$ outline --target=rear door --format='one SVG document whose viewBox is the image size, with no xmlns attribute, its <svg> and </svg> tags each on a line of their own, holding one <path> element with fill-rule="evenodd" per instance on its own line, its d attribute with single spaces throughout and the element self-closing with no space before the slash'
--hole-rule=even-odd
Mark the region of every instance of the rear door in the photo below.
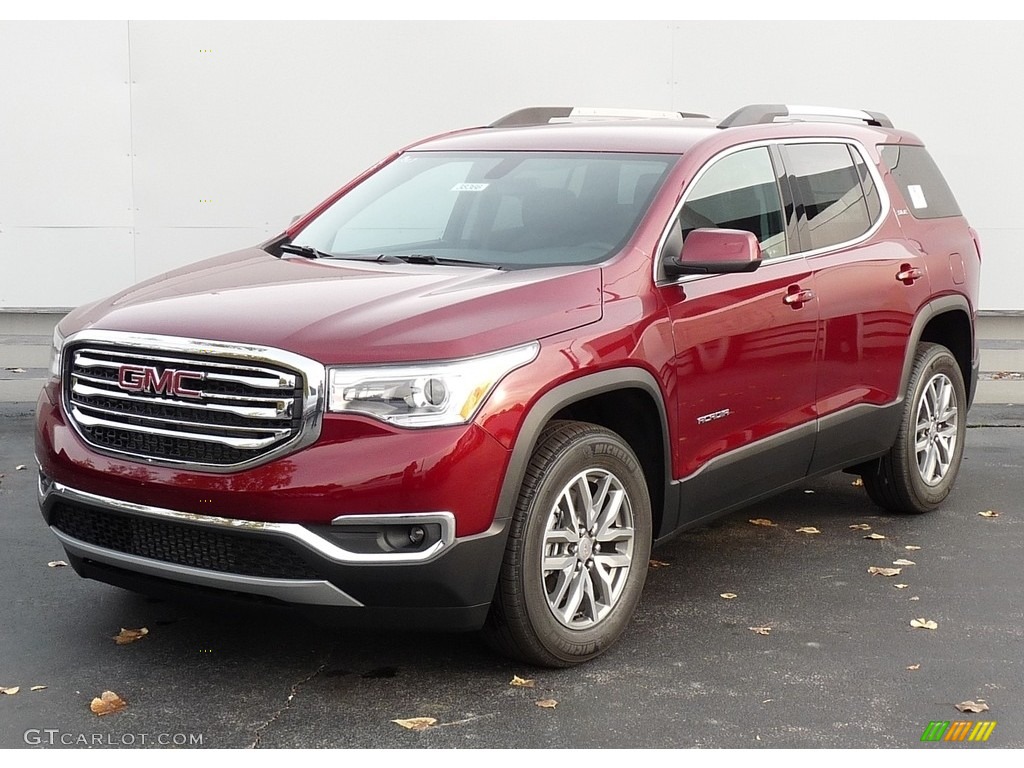
<svg viewBox="0 0 1024 768">
<path fill-rule="evenodd" d="M 900 397 L 901 377 L 912 325 L 919 308 L 927 301 L 930 291 L 926 260 L 921 252 L 908 246 L 892 216 L 887 219 L 891 209 L 875 165 L 865 148 L 853 141 L 818 139 L 784 144 L 783 157 L 797 201 L 798 226 L 819 299 L 819 356 L 816 390 L 819 430 L 812 471 L 822 471 L 850 464 L 884 450 L 894 441 L 899 413 L 893 405 Z"/>
</svg>

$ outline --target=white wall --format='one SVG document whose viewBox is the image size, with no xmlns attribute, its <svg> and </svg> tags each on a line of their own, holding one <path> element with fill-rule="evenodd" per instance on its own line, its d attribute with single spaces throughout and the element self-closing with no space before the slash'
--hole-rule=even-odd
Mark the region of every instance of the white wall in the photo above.
<svg viewBox="0 0 1024 768">
<path fill-rule="evenodd" d="M 90 300 L 161 271 L 267 238 L 379 157 L 416 138 L 453 128 L 483 124 L 521 105 L 557 103 L 701 111 L 721 116 L 746 103 L 775 102 L 859 107 L 883 111 L 926 141 L 985 246 L 981 308 L 1024 310 L 1024 272 L 1015 242 L 1024 236 L 1024 145 L 1015 134 L 1024 121 L 1024 101 L 1014 88 L 1024 36 L 1022 23 L 846 22 L 4 22 L 0 23 L 0 308 L 67 307 Z"/>
</svg>

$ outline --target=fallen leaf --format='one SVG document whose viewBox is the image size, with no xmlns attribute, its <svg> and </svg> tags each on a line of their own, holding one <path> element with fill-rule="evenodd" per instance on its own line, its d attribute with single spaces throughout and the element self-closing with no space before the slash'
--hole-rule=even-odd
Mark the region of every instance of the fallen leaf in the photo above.
<svg viewBox="0 0 1024 768">
<path fill-rule="evenodd" d="M 117 645 L 124 645 L 132 643 L 147 635 L 149 630 L 144 627 L 139 629 L 131 629 L 121 628 L 119 635 L 113 637 Z"/>
<path fill-rule="evenodd" d="M 419 731 L 424 730 L 436 724 L 437 722 L 436 718 L 428 717 L 415 717 L 407 719 L 397 719 L 390 721 L 400 726 L 409 730 Z"/>
<path fill-rule="evenodd" d="M 895 576 L 900 574 L 902 569 L 900 568 L 895 568 L 871 566 L 867 570 L 870 575 L 879 575 L 887 577 Z"/>
<path fill-rule="evenodd" d="M 868 524 L 861 523 L 863 524 L 854 524 L 849 526 L 850 529 L 855 530 L 862 530 L 867 531 L 871 530 L 871 526 Z"/>
<path fill-rule="evenodd" d="M 22 471 L 26 469 L 26 465 L 22 464 L 21 465 L 17 465 L 15 468 L 16 471 Z"/>
<path fill-rule="evenodd" d="M 92 699 L 90 706 L 91 711 L 98 716 L 102 716 L 116 712 L 126 707 L 126 702 L 113 691 L 103 691 L 100 697 Z"/>
<path fill-rule="evenodd" d="M 554 709 L 558 705 L 558 701 L 553 699 L 543 699 L 535 702 L 535 705 L 541 708 L 550 709 Z"/>
<path fill-rule="evenodd" d="M 990 518 L 994 518 L 999 516 L 999 513 L 991 510 L 986 510 L 988 511 L 983 511 L 978 513 L 978 515 L 983 517 Z"/>
<path fill-rule="evenodd" d="M 907 545 L 903 548 L 908 551 L 917 551 L 921 549 L 921 547 L 920 546 L 912 545 Z"/>
<path fill-rule="evenodd" d="M 919 601 L 920 599 L 920 597 L 916 596 L 908 598 L 911 601 Z"/>
<path fill-rule="evenodd" d="M 907 559 L 902 558 L 897 560 L 893 561 L 893 565 L 904 566 L 911 566 L 916 565 L 916 563 Z"/>
<path fill-rule="evenodd" d="M 813 494 L 816 492 L 813 490 L 808 489 L 803 491 L 806 494 Z"/>
<path fill-rule="evenodd" d="M 982 700 L 977 701 L 969 700 L 955 705 L 958 710 L 963 713 L 969 712 L 972 713 L 978 713 L 991 710 L 990 709 L 989 705 Z"/>
<path fill-rule="evenodd" d="M 511 686 L 518 687 L 531 688 L 535 687 L 535 680 L 522 678 L 515 674 L 509 684 Z"/>
<path fill-rule="evenodd" d="M 768 635 L 773 627 L 767 626 L 760 626 L 758 627 L 748 627 L 749 630 L 757 634 L 762 635 Z"/>
<path fill-rule="evenodd" d="M 864 486 L 863 479 L 859 477 L 852 481 L 851 485 L 855 487 L 860 487 Z"/>
<path fill-rule="evenodd" d="M 37 685 L 30 687 L 30 691 L 33 692 L 44 690 L 48 688 L 48 686 L 46 685 Z"/>
<path fill-rule="evenodd" d="M 730 593 L 721 593 L 720 596 L 722 598 L 728 600 L 734 599 L 738 597 L 738 595 L 734 593 Z"/>
<path fill-rule="evenodd" d="M 773 522 L 770 519 L 762 518 L 749 519 L 748 522 L 754 525 L 770 527 L 777 527 L 777 524 Z"/>
<path fill-rule="evenodd" d="M 916 664 L 915 664 L 907 666 L 906 669 L 911 671 L 918 670 L 920 667 L 920 663 Z"/>
<path fill-rule="evenodd" d="M 68 566 L 68 562 L 61 560 L 57 560 L 53 561 L 50 561 L 46 564 L 51 568 L 64 567 Z"/>
<path fill-rule="evenodd" d="M 796 532 L 807 534 L 820 534 L 821 532 L 816 527 L 807 526 L 796 529 Z"/>
<path fill-rule="evenodd" d="M 899 589 L 903 589 L 908 588 L 909 585 L 900 583 L 901 584 L 897 584 L 893 585 L 895 588 Z"/>
<path fill-rule="evenodd" d="M 8 367 L 4 369 L 6 370 L 15 373 L 25 373 L 26 371 L 25 369 L 18 367 Z"/>
<path fill-rule="evenodd" d="M 879 540 L 886 539 L 886 536 L 881 534 L 875 533 L 871 533 L 863 537 L 864 539 Z"/>
<path fill-rule="evenodd" d="M 664 567 L 670 567 L 672 563 L 651 559 L 649 562 L 649 568 L 656 569 Z"/>
<path fill-rule="evenodd" d="M 16 686 L 12 687 L 0 687 L 0 694 L 5 695 L 14 695 L 18 693 L 20 689 L 20 686 Z"/>
<path fill-rule="evenodd" d="M 937 629 L 937 624 L 935 621 L 922 618 L 910 620 L 910 626 L 914 628 L 923 628 L 932 630 Z"/>
</svg>

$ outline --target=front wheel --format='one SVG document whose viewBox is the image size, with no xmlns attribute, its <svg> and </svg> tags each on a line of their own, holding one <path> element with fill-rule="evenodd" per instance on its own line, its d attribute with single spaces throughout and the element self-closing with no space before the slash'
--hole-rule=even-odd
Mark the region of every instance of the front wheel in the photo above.
<svg viewBox="0 0 1024 768">
<path fill-rule="evenodd" d="M 543 432 L 529 464 L 512 522 L 498 587 L 485 630 L 485 636 L 498 651 L 531 664 L 549 667 L 565 667 L 592 659 L 610 647 L 624 631 L 639 600 L 646 577 L 652 537 L 651 505 L 643 471 L 633 451 L 617 434 L 596 425 L 579 422 L 552 422 Z"/>
<path fill-rule="evenodd" d="M 922 513 L 935 509 L 949 494 L 959 469 L 964 447 L 966 427 L 966 391 L 962 374 L 956 359 L 946 347 L 931 343 L 923 343 L 918 347 L 907 389 L 902 423 L 895 443 L 885 456 L 867 465 L 862 475 L 865 487 L 872 500 L 881 507 L 895 513 Z"/>
</svg>

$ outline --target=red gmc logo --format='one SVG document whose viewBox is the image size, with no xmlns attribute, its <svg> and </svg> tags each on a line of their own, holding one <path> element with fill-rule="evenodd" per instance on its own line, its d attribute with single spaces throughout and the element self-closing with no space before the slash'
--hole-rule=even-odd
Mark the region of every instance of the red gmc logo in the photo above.
<svg viewBox="0 0 1024 768">
<path fill-rule="evenodd" d="M 202 398 L 202 392 L 187 387 L 184 382 L 191 381 L 202 381 L 204 376 L 200 373 L 170 369 L 164 369 L 161 373 L 156 367 L 148 366 L 122 365 L 119 369 L 118 384 L 120 388 L 128 391 L 145 392 L 172 395 L 189 398 Z"/>
</svg>

